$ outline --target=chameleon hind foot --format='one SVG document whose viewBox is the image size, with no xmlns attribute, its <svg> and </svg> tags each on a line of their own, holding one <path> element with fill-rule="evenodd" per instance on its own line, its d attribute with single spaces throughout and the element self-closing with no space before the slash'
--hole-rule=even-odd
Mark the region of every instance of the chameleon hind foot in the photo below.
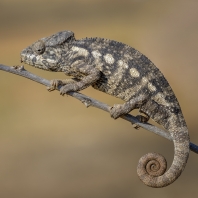
<svg viewBox="0 0 198 198">
<path fill-rule="evenodd" d="M 138 119 L 139 122 L 143 123 L 147 123 L 150 118 L 149 116 L 145 114 L 143 115 L 139 114 L 141 115 L 134 116 Z M 138 130 L 142 127 L 137 124 L 139 123 L 132 123 L 132 126 L 136 129 Z"/>
<path fill-rule="evenodd" d="M 140 95 L 128 101 L 123 104 L 114 104 L 114 106 L 109 109 L 110 114 L 112 118 L 116 119 L 121 116 L 128 113 L 134 109 L 136 109 L 140 107 L 142 103 L 144 103 L 146 101 L 147 97 L 147 95 Z"/>
</svg>

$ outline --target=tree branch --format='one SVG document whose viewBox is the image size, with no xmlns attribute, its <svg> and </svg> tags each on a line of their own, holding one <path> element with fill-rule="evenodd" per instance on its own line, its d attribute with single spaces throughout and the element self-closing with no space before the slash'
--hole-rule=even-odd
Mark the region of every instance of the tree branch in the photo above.
<svg viewBox="0 0 198 198">
<path fill-rule="evenodd" d="M 0 64 L 0 70 L 1 70 L 18 75 L 22 76 L 31 80 L 49 87 L 51 85 L 49 80 L 44 79 L 36 75 L 31 73 L 24 69 L 24 67 L 22 66 L 11 67 Z M 171 141 L 173 141 L 172 138 L 169 133 L 155 126 L 148 123 L 143 123 L 139 122 L 137 118 L 129 114 L 124 114 L 126 115 L 121 116 L 121 118 L 139 126 L 147 130 L 163 137 Z M 77 92 L 70 92 L 67 94 L 81 101 L 87 107 L 92 106 L 103 110 L 107 112 L 109 112 L 110 106 L 107 106 L 109 105 L 103 103 Z M 192 143 L 190 143 L 190 150 L 198 154 L 198 146 Z M 59 88 L 56 90 L 60 90 L 60 86 Z"/>
</svg>

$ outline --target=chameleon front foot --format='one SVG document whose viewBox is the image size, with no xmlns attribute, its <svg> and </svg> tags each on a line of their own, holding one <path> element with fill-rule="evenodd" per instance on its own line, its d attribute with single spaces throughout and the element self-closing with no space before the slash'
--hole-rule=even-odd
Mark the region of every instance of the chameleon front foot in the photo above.
<svg viewBox="0 0 198 198">
<path fill-rule="evenodd" d="M 79 89 L 77 85 L 75 84 L 66 84 L 66 85 L 61 87 L 60 91 L 60 95 L 64 96 L 66 94 L 71 91 L 78 91 Z"/>
<path fill-rule="evenodd" d="M 47 90 L 51 92 L 51 91 L 55 90 L 61 85 L 63 85 L 63 82 L 62 81 L 57 79 L 54 79 L 50 81 L 51 86 L 46 88 L 48 89 Z"/>
</svg>

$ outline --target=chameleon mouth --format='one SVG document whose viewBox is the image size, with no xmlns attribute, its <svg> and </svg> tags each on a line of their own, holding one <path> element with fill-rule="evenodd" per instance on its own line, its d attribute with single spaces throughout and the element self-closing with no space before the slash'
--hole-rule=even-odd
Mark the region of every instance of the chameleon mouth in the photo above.
<svg viewBox="0 0 198 198">
<path fill-rule="evenodd" d="M 21 54 L 20 55 L 21 59 L 21 63 L 25 63 L 31 65 L 33 65 L 34 61 L 33 63 L 34 56 L 31 50 L 29 48 L 27 49 L 22 50 Z"/>
<path fill-rule="evenodd" d="M 25 49 L 23 50 L 22 51 L 20 55 L 21 59 L 21 63 L 25 63 L 26 61 L 25 62 L 25 57 L 27 57 L 27 50 Z"/>
</svg>

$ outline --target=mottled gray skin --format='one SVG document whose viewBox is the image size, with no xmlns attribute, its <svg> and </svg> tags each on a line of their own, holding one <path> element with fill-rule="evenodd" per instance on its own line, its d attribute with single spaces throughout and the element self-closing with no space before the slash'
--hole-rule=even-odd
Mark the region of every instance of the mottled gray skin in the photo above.
<svg viewBox="0 0 198 198">
<path fill-rule="evenodd" d="M 56 80 L 52 81 L 52 85 L 48 90 L 54 90 L 59 84 L 63 85 L 59 93 L 63 95 L 70 91 L 78 91 L 84 89 L 89 86 L 126 101 L 123 105 L 116 104 L 110 110 L 110 114 L 115 119 L 124 114 L 129 113 L 131 110 L 139 108 L 140 112 L 151 118 L 168 130 L 173 138 L 175 152 L 173 162 L 170 168 L 165 173 L 166 163 L 163 157 L 155 153 L 150 153 L 142 157 L 139 162 L 137 170 L 139 178 L 147 185 L 153 187 L 163 187 L 168 185 L 175 181 L 180 175 L 184 169 L 189 155 L 189 139 L 188 130 L 178 102 L 172 90 L 167 81 L 159 70 L 149 59 L 138 51 L 131 47 L 122 43 L 106 39 L 98 38 L 87 38 L 79 40 L 75 40 L 73 32 L 69 31 L 63 31 L 48 37 L 43 38 L 28 47 L 21 52 L 21 61 L 38 68 L 50 71 L 63 72 L 69 76 L 73 76 L 74 80 Z M 161 173 L 157 170 L 161 163 L 162 169 Z"/>
</svg>

